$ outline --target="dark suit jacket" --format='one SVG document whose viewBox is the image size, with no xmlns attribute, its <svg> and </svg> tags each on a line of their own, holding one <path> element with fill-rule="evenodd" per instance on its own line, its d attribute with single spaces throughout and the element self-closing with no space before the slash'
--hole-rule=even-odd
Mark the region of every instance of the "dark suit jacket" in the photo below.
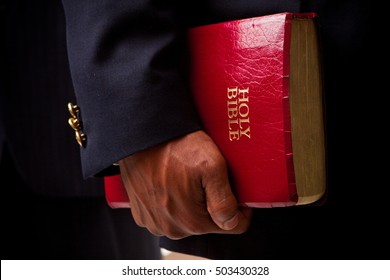
<svg viewBox="0 0 390 280">
<path fill-rule="evenodd" d="M 2 49 L 1 53 L 2 63 L 2 68 L 0 88 L 0 151 L 3 146 L 8 149 L 14 163 L 24 181 L 28 183 L 29 187 L 37 193 L 47 196 L 66 197 L 86 197 L 103 195 L 102 179 L 84 180 L 82 176 L 79 147 L 74 140 L 74 133 L 67 123 L 69 116 L 67 108 L 67 102 L 74 102 L 75 98 L 68 64 L 66 42 L 64 12 L 60 1 L 8 1 L 2 11 Z"/>
<path fill-rule="evenodd" d="M 196 236 L 177 241 L 162 239 L 161 244 L 166 248 L 213 258 L 352 258 L 372 258 L 379 246 L 388 248 L 389 242 L 383 240 L 386 232 L 382 224 L 369 217 L 371 212 L 361 206 L 363 200 L 369 210 L 378 206 L 369 202 L 379 198 L 366 192 L 366 186 L 378 187 L 381 183 L 370 175 L 370 166 L 361 163 L 361 154 L 357 154 L 351 142 L 357 141 L 355 131 L 368 129 L 358 109 L 363 104 L 359 96 L 366 94 L 373 81 L 373 74 L 361 71 L 361 64 L 373 70 L 371 57 L 365 54 L 371 50 L 369 19 L 371 8 L 366 1 L 343 0 L 335 1 L 283 0 L 275 1 L 257 0 L 235 1 L 231 0 L 167 1 L 125 1 L 63 0 L 67 25 L 69 63 L 86 139 L 86 146 L 81 149 L 83 176 L 87 178 L 106 174 L 112 171 L 112 163 L 135 152 L 201 128 L 198 118 L 191 101 L 185 74 L 185 42 L 182 36 L 187 27 L 240 18 L 286 11 L 313 11 L 319 13 L 323 46 L 327 125 L 329 172 L 329 193 L 326 205 L 318 208 L 300 207 L 285 209 L 256 209 L 251 229 L 246 233 L 238 236 L 222 235 Z M 42 139 L 42 143 L 28 141 L 33 132 L 14 128 L 22 128 L 24 123 L 34 121 L 24 116 L 29 112 L 38 117 L 48 119 L 46 129 L 57 129 L 66 122 L 67 118 L 54 120 L 59 108 L 65 108 L 69 100 L 76 101 L 71 95 L 51 101 L 50 96 L 46 96 L 47 103 L 26 107 L 19 97 L 11 97 L 14 107 L 7 108 L 4 117 L 10 117 L 17 112 L 18 117 L 14 122 L 15 126 L 6 128 L 6 135 L 11 135 L 18 145 L 39 145 L 45 150 L 59 143 L 65 146 L 75 144 L 64 141 L 64 135 L 57 135 L 55 139 Z M 38 74 L 29 82 L 36 83 L 45 78 Z M 39 153 L 28 155 L 30 161 L 43 156 Z M 51 112 L 48 105 L 54 102 L 58 105 Z M 53 94 L 58 90 L 68 92 L 56 84 Z M 52 47 L 63 52 L 62 45 L 57 44 Z M 40 55 L 39 50 L 29 49 L 35 55 Z M 361 133 L 358 141 L 368 140 Z M 34 46 L 34 39 L 30 38 L 29 45 Z M 15 155 L 19 160 L 27 155 Z"/>
<path fill-rule="evenodd" d="M 69 113 L 67 107 L 68 102 L 76 103 L 67 55 L 64 11 L 60 0 L 9 0 L 0 3 L 1 36 L 0 53 L 1 72 L 0 79 L 0 184 L 2 200 L 1 206 L 3 235 L 1 242 L 1 259 L 156 259 L 161 258 L 157 238 L 135 224 L 129 211 L 125 209 L 114 211 L 107 206 L 104 196 L 102 178 L 92 178 L 85 180 L 82 175 L 79 146 L 74 139 L 75 134 L 68 124 Z"/>
<path fill-rule="evenodd" d="M 301 8 L 299 1 L 221 1 L 126 1 L 117 1 L 109 4 L 105 1 L 63 1 L 67 20 L 69 60 L 78 103 L 81 109 L 81 117 L 84 125 L 83 131 L 87 138 L 86 147 L 81 149 L 84 177 L 91 177 L 103 171 L 111 164 L 133 153 L 173 138 L 201 128 L 194 109 L 186 80 L 185 61 L 185 47 L 184 32 L 187 27 L 230 19 L 270 13 L 284 10 L 297 11 Z"/>
</svg>

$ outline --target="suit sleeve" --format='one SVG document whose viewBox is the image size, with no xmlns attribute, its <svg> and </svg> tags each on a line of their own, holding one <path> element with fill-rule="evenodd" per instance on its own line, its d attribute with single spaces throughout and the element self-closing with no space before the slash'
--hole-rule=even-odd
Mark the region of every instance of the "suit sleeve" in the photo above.
<svg viewBox="0 0 390 280">
<path fill-rule="evenodd" d="M 86 145 L 80 150 L 84 177 L 101 176 L 115 162 L 136 152 L 191 132 L 201 128 L 188 88 L 183 57 L 184 46 L 183 33 L 175 20 L 175 8 L 171 1 L 153 1 L 135 0 L 131 1 L 91 0 L 63 0 L 67 29 L 68 56 L 77 103 L 80 108 L 79 114 L 82 122 L 82 130 L 86 137 Z"/>
</svg>

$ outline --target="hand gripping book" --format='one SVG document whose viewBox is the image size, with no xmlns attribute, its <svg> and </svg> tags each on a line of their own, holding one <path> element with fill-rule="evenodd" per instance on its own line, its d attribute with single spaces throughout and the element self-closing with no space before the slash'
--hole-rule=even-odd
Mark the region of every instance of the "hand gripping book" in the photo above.
<svg viewBox="0 0 390 280">
<path fill-rule="evenodd" d="M 190 54 L 190 80 L 193 97 L 206 132 L 215 142 L 226 159 L 232 187 L 240 204 L 249 207 L 281 207 L 314 204 L 323 198 L 327 190 L 326 173 L 326 158 L 324 104 L 321 53 L 317 17 L 315 13 L 281 13 L 265 16 L 250 18 L 195 27 L 188 30 L 188 39 Z M 106 198 L 111 208 L 130 207 L 129 202 L 119 176 L 105 178 Z"/>
</svg>

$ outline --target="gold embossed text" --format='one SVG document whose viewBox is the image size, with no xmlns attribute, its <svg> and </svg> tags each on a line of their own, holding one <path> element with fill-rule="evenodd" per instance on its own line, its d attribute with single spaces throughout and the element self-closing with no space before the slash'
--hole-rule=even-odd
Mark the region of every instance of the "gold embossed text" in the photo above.
<svg viewBox="0 0 390 280">
<path fill-rule="evenodd" d="M 250 130 L 249 107 L 249 88 L 241 89 L 237 87 L 227 88 L 227 104 L 228 126 L 228 136 L 230 141 L 236 140 L 240 140 L 242 137 L 246 137 L 250 139 Z"/>
</svg>

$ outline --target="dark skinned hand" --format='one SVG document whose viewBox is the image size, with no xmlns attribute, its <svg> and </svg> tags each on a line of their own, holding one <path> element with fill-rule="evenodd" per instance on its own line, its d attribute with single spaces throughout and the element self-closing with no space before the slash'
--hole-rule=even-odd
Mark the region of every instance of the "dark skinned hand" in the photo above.
<svg viewBox="0 0 390 280">
<path fill-rule="evenodd" d="M 171 239 L 180 239 L 192 235 L 211 233 L 240 234 L 247 230 L 251 219 L 251 209 L 239 207 L 229 184 L 226 163 L 218 148 L 209 136 L 202 131 L 197 131 L 179 138 L 135 154 L 119 161 L 122 178 L 130 200 L 132 214 L 136 223 L 140 226 L 146 228 L 153 234 L 159 236 L 165 236 Z"/>
</svg>

